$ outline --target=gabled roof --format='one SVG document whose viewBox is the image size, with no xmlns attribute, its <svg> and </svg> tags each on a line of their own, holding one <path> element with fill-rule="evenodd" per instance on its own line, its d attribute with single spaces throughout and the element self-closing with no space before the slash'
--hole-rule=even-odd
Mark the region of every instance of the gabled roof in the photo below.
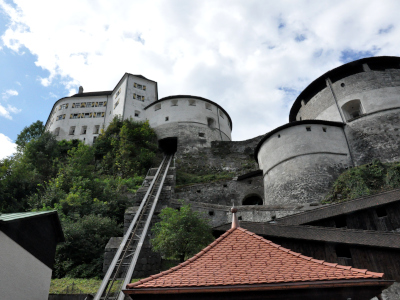
<svg viewBox="0 0 400 300">
<path fill-rule="evenodd" d="M 304 256 L 299 253 L 293 252 L 242 228 L 232 228 L 199 253 L 181 264 L 166 271 L 127 285 L 127 289 L 145 289 L 156 288 L 158 293 L 171 288 L 197 288 L 206 287 L 210 288 L 220 286 L 267 285 L 301 283 L 332 282 L 354 280 L 375 280 L 383 278 L 383 273 L 376 273 L 314 259 Z"/>
</svg>

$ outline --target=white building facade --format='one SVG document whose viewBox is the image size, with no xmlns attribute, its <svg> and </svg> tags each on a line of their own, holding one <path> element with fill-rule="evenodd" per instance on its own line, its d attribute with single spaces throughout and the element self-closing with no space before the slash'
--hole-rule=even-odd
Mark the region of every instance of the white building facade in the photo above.
<svg viewBox="0 0 400 300">
<path fill-rule="evenodd" d="M 58 140 L 67 140 L 78 139 L 92 146 L 102 129 L 106 129 L 115 116 L 119 116 L 123 119 L 132 119 L 136 121 L 144 121 L 148 120 L 150 125 L 156 132 L 159 140 L 166 138 L 177 138 L 178 145 L 192 147 L 209 147 L 211 142 L 216 140 L 225 141 L 231 141 L 232 121 L 228 113 L 216 103 L 204 98 L 186 95 L 171 96 L 158 100 L 158 92 L 157 83 L 142 76 L 126 73 L 112 91 L 106 91 L 83 93 L 83 88 L 80 88 L 79 93 L 72 96 L 59 99 L 54 105 L 46 123 L 46 130 L 53 133 Z"/>
</svg>

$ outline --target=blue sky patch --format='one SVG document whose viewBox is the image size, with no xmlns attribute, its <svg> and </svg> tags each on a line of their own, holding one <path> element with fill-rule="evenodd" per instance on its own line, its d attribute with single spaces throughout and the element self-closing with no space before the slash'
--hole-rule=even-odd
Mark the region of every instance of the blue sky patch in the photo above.
<svg viewBox="0 0 400 300">
<path fill-rule="evenodd" d="M 346 63 L 360 59 L 367 57 L 370 57 L 375 56 L 375 55 L 380 49 L 374 47 L 372 50 L 362 51 L 358 51 L 351 49 L 342 50 L 340 58 L 340 62 L 345 63 Z"/>
</svg>

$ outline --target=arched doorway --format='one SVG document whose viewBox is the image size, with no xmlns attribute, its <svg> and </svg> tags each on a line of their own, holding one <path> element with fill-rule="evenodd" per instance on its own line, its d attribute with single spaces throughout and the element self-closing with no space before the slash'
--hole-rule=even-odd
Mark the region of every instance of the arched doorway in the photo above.
<svg viewBox="0 0 400 300">
<path fill-rule="evenodd" d="M 242 202 L 242 205 L 263 205 L 263 200 L 259 195 L 255 194 L 250 194 L 245 197 Z"/>
<path fill-rule="evenodd" d="M 173 154 L 176 152 L 177 148 L 177 137 L 167 137 L 169 138 L 165 138 L 158 141 L 159 147 L 164 153 L 169 154 Z"/>
</svg>

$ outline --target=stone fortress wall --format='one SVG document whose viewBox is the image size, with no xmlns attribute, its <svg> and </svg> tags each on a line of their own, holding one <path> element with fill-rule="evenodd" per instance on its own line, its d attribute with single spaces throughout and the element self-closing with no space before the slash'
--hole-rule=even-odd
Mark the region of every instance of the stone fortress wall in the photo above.
<svg viewBox="0 0 400 300">
<path fill-rule="evenodd" d="M 255 156 L 263 172 L 264 182 L 265 204 L 306 203 L 321 201 L 339 174 L 348 168 L 368 163 L 375 159 L 387 162 L 400 160 L 399 118 L 400 106 L 400 57 L 373 57 L 363 59 L 343 65 L 322 75 L 308 86 L 295 101 L 290 112 L 289 123 L 266 134 L 255 150 Z"/>
</svg>

